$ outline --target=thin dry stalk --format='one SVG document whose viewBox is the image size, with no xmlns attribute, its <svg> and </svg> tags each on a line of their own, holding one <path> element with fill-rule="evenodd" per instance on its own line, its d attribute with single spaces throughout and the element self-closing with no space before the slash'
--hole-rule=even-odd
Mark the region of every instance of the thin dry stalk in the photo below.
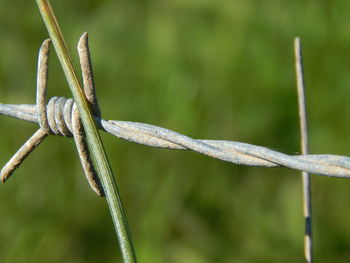
<svg viewBox="0 0 350 263">
<path fill-rule="evenodd" d="M 306 106 L 305 97 L 304 78 L 303 73 L 302 54 L 302 50 L 300 38 L 295 38 L 294 46 L 295 56 L 296 77 L 297 81 L 298 102 L 299 110 L 300 129 L 301 137 L 301 151 L 302 155 L 308 155 L 308 132 L 307 125 Z M 312 213 L 311 209 L 312 205 L 311 198 L 311 180 L 310 175 L 306 172 L 302 172 L 303 194 L 303 202 L 305 225 L 304 246 L 304 250 L 305 258 L 307 263 L 311 263 L 312 261 Z"/>
</svg>

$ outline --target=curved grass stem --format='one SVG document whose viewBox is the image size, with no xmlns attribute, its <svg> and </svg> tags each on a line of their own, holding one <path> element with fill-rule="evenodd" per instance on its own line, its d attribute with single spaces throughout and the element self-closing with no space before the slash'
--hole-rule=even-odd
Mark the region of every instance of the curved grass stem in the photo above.
<svg viewBox="0 0 350 263">
<path fill-rule="evenodd" d="M 110 165 L 107 158 L 102 142 L 98 133 L 94 119 L 83 91 L 71 58 L 59 26 L 51 6 L 48 0 L 36 0 L 40 11 L 54 46 L 60 62 L 62 66 L 70 88 L 79 111 L 83 126 L 85 131 L 88 144 L 97 173 L 102 183 L 118 238 L 121 251 L 124 262 L 136 262 L 136 257 L 131 237 L 123 207 Z"/>
</svg>

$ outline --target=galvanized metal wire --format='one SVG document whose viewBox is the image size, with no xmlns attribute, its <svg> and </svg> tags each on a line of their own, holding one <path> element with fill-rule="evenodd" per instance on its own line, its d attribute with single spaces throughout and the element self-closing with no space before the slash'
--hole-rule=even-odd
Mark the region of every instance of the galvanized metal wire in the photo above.
<svg viewBox="0 0 350 263">
<path fill-rule="evenodd" d="M 95 92 L 90 56 L 87 44 L 87 35 L 83 35 L 78 46 L 79 55 L 83 74 L 85 95 L 92 106 L 96 123 L 100 129 L 121 139 L 153 147 L 180 150 L 190 150 L 218 159 L 240 165 L 267 167 L 285 167 L 313 174 L 322 175 L 331 177 L 350 178 L 350 158 L 345 156 L 322 154 L 288 155 L 264 147 L 241 142 L 225 140 L 213 140 L 195 139 L 168 129 L 144 123 L 126 121 L 106 120 L 102 119 Z M 8 104 L 0 104 L 0 114 L 31 122 L 38 123 L 42 131 L 35 134 L 23 147 L 20 159 L 10 161 L 11 173 L 17 168 L 28 154 L 49 134 L 55 134 L 69 137 L 75 134 L 79 155 L 87 175 L 89 169 L 93 171 L 93 164 L 89 159 L 86 145 L 81 146 L 77 141 L 83 141 L 84 136 L 79 125 L 79 132 L 74 132 L 74 127 L 78 126 L 79 118 L 73 109 L 74 103 L 73 99 L 68 99 L 61 97 L 53 97 L 45 107 L 47 85 L 48 49 L 50 41 L 46 40 L 43 44 L 39 54 L 37 92 L 37 105 L 22 104 L 18 105 Z M 93 175 L 86 176 L 95 192 L 102 194 L 97 182 L 90 181 Z M 8 176 L 4 168 L 1 172 L 3 182 Z"/>
<path fill-rule="evenodd" d="M 263 167 L 285 167 L 301 171 L 303 176 L 304 213 L 305 219 L 305 260 L 312 263 L 311 207 L 311 184 L 309 174 L 342 178 L 350 178 L 350 158 L 345 156 L 326 154 L 308 154 L 307 139 L 307 128 L 301 50 L 300 39 L 295 39 L 295 49 L 297 80 L 302 143 L 302 155 L 289 155 L 260 146 L 229 140 L 217 140 L 195 139 L 177 132 L 150 124 L 127 121 L 106 120 L 101 117 L 101 112 L 98 104 L 94 85 L 92 69 L 86 34 L 79 40 L 78 51 L 83 75 L 84 87 L 84 93 L 92 109 L 95 121 L 99 129 L 124 140 L 153 147 L 180 150 L 189 150 L 234 164 Z M 85 140 L 85 135 L 74 100 L 61 97 L 52 97 L 46 105 L 48 58 L 50 40 L 45 40 L 41 48 L 39 54 L 37 85 L 37 94 L 36 104 L 32 105 L 26 104 L 0 104 L 0 114 L 22 120 L 39 124 L 39 129 L 17 152 L 4 167 L 1 171 L 1 179 L 3 183 L 18 168 L 26 157 L 49 135 L 57 135 L 74 138 L 85 174 L 93 190 L 100 195 L 104 195 L 103 189 L 94 169 Z"/>
<path fill-rule="evenodd" d="M 218 159 L 240 165 L 267 167 L 285 167 L 318 175 L 333 177 L 350 178 L 350 158 L 345 156 L 325 154 L 289 155 L 272 150 L 268 148 L 241 142 L 222 140 L 211 140 L 195 139 L 171 130 L 149 124 L 127 121 L 105 120 L 99 117 L 95 116 L 95 120 L 100 129 L 121 139 L 153 147 L 180 150 L 190 150 Z M 0 114 L 35 123 L 39 123 L 36 105 L 28 105 L 24 104 L 20 105 L 0 104 Z M 62 103 L 62 100 L 55 99 L 55 109 L 62 109 L 58 104 Z M 56 110 L 56 114 L 65 114 Z M 57 118 L 53 117 L 55 122 Z"/>
</svg>

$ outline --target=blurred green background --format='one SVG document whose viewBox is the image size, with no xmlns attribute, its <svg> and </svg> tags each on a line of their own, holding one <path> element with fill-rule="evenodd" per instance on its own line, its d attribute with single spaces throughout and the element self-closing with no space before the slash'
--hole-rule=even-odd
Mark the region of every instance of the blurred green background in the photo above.
<svg viewBox="0 0 350 263">
<path fill-rule="evenodd" d="M 293 59 L 293 37 L 300 36 L 303 41 L 310 136 L 310 152 L 349 155 L 350 113 L 350 37 L 349 0 L 310 1 L 182 0 L 161 1 L 151 0 L 95 0 L 57 1 L 51 0 L 74 58 L 77 63 L 76 44 L 79 37 L 86 30 L 89 34 L 98 96 L 104 118 L 144 122 L 166 127 L 196 138 L 236 140 L 265 146 L 290 154 L 299 153 L 299 133 Z M 155 149 L 122 141 L 107 134 L 101 134 L 117 180 L 133 235 L 139 262 L 303 262 L 303 224 L 300 176 L 298 172 L 282 168 L 274 169 L 242 167 L 190 152 Z M 0 190 L 0 261 L 8 263 L 19 262 L 121 262 L 113 227 L 105 201 L 91 191 L 84 177 L 72 140 L 50 136 L 24 163 Z M 2 0 L 0 4 L 0 99 L 1 103 L 34 103 L 37 55 L 40 44 L 48 36 L 34 1 Z M 315 262 L 350 262 L 350 181 L 312 176 Z M 4 164 L 36 129 L 36 125 L 0 116 L 0 164 Z M 71 96 L 54 50 L 53 50 L 50 61 L 49 96 Z"/>
</svg>

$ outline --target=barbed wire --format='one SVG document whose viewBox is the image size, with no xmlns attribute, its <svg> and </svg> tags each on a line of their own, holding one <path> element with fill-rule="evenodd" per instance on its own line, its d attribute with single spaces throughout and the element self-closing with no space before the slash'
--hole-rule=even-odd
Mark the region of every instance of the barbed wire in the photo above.
<svg viewBox="0 0 350 263">
<path fill-rule="evenodd" d="M 105 120 L 99 117 L 95 116 L 95 121 L 100 129 L 117 137 L 128 141 L 153 147 L 180 150 L 190 150 L 218 159 L 240 165 L 267 167 L 285 167 L 314 174 L 332 177 L 350 178 L 350 158 L 345 156 L 326 154 L 289 155 L 275 151 L 265 147 L 240 142 L 224 140 L 211 140 L 195 139 L 171 130 L 149 124 L 127 121 Z M 36 105 L 30 105 L 24 104 L 20 105 L 4 104 L 0 104 L 0 114 L 35 123 L 39 123 L 38 116 L 36 112 Z M 60 100 L 54 97 L 54 103 L 51 98 L 49 105 L 55 109 L 54 115 L 51 115 L 51 123 L 56 123 L 61 118 L 57 115 L 64 115 L 65 113 L 59 110 L 64 108 L 64 105 L 67 100 Z M 52 112 L 51 108 L 48 112 Z"/>
<path fill-rule="evenodd" d="M 96 124 L 98 128 L 117 137 L 128 141 L 153 147 L 180 150 L 189 150 L 231 163 L 242 165 L 264 167 L 285 167 L 314 174 L 332 177 L 350 178 L 350 158 L 345 156 L 325 154 L 289 155 L 264 147 L 236 141 L 195 139 L 168 129 L 144 123 L 126 121 L 106 120 L 101 118 L 94 87 L 91 62 L 87 44 L 87 36 L 85 33 L 80 41 L 78 50 L 82 69 L 84 84 L 84 93 L 92 107 Z M 1 178 L 3 183 L 22 162 L 26 157 L 47 135 L 52 134 L 75 138 L 79 155 L 85 172 L 91 186 L 99 195 L 103 195 L 103 190 L 94 171 L 92 162 L 89 157 L 88 149 L 84 140 L 84 136 L 81 126 L 78 130 L 73 127 L 78 127 L 79 117 L 74 109 L 74 100 L 61 97 L 52 97 L 46 106 L 47 75 L 48 65 L 49 40 L 45 40 L 41 48 L 39 55 L 37 86 L 37 97 L 35 105 L 23 104 L 0 104 L 0 114 L 39 124 L 40 128 L 10 160 L 1 171 Z"/>
<path fill-rule="evenodd" d="M 196 139 L 168 129 L 145 123 L 126 121 L 106 120 L 101 118 L 101 112 L 98 105 L 94 85 L 91 61 L 88 45 L 88 38 L 86 32 L 79 40 L 78 49 L 84 84 L 84 94 L 91 107 L 97 127 L 102 130 L 121 139 L 136 143 L 158 148 L 162 148 L 178 150 L 189 150 L 234 164 L 263 167 L 284 167 L 303 171 L 304 213 L 306 229 L 305 236 L 305 255 L 307 262 L 312 262 L 311 210 L 311 189 L 310 179 L 307 173 L 331 177 L 350 178 L 350 157 L 328 154 L 313 154 L 289 155 L 264 147 L 236 141 Z M 104 191 L 93 164 L 85 138 L 84 130 L 81 124 L 79 113 L 73 100 L 62 97 L 53 97 L 46 103 L 48 68 L 48 58 L 50 42 L 49 38 L 43 42 L 39 52 L 37 83 L 36 104 L 0 104 L 0 114 L 29 122 L 38 123 L 40 127 L 34 134 L 14 155 L 0 171 L 1 181 L 5 182 L 31 152 L 49 135 L 56 135 L 74 138 L 83 169 L 91 187 L 98 195 L 103 196 Z M 302 135 L 302 153 L 307 153 L 307 134 L 306 115 L 301 57 L 301 48 L 300 41 L 297 37 L 295 41 L 295 50 L 298 88 L 299 108 Z"/>
</svg>

